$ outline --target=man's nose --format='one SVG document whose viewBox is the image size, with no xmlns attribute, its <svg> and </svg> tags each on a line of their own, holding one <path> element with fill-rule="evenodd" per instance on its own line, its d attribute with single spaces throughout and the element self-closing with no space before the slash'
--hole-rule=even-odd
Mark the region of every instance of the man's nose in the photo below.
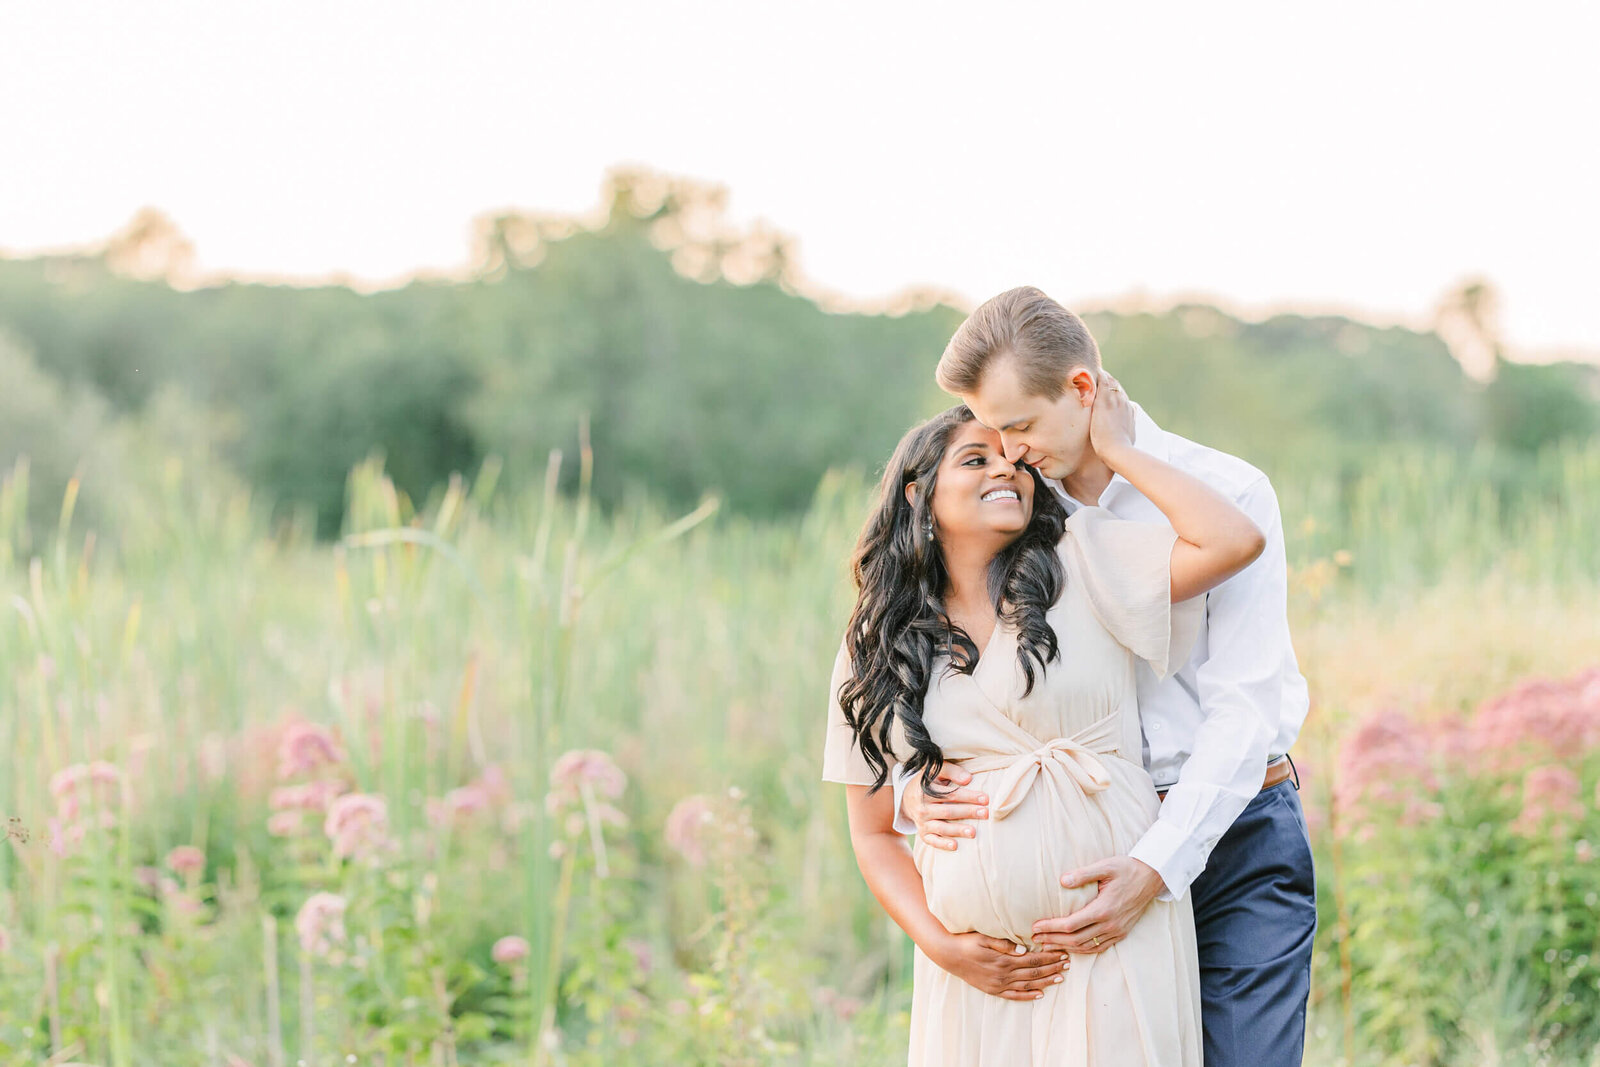
<svg viewBox="0 0 1600 1067">
<path fill-rule="evenodd" d="M 1014 465 L 1019 464 L 1027 452 L 1027 445 L 1020 440 L 1008 439 L 1002 436 L 1002 453 L 1007 460 Z"/>
</svg>

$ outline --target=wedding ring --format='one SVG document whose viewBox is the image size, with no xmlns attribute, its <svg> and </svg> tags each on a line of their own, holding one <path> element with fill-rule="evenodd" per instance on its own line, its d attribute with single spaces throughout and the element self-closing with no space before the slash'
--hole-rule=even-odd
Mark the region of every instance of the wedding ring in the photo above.
<svg viewBox="0 0 1600 1067">
<path fill-rule="evenodd" d="M 1096 947 L 1100 947 L 1100 940 L 1097 936 L 1093 936 L 1092 939 Z"/>
</svg>

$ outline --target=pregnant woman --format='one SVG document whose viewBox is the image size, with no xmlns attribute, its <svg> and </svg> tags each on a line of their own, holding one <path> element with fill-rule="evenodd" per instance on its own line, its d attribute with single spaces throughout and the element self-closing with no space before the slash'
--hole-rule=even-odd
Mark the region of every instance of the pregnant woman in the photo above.
<svg viewBox="0 0 1600 1067">
<path fill-rule="evenodd" d="M 1198 973 L 1190 901 L 1155 902 L 1124 939 L 1102 953 L 1070 959 L 1031 941 L 1034 921 L 1072 913 L 1093 897 L 1096 888 L 1063 889 L 1058 873 L 1126 853 L 1156 818 L 1159 800 L 1143 766 L 1135 693 L 1135 655 L 1163 676 L 1186 660 L 1208 591 L 1261 553 L 1262 535 L 1240 510 L 1198 481 L 1132 446 L 1132 413 L 1121 390 L 1104 388 L 1096 399 L 1089 432 L 1098 455 L 1159 507 L 1172 525 L 1119 521 L 1098 507 L 1082 507 L 1069 518 L 1037 472 L 1002 455 L 999 437 L 959 406 L 910 431 L 894 453 L 855 552 L 854 573 L 859 593 L 833 673 L 823 778 L 846 784 L 851 840 L 861 872 L 876 898 L 916 944 L 909 1062 L 913 1065 L 1004 1067 L 1027 1064 L 1173 1067 L 1201 1064 Z M 892 790 L 882 788 L 897 759 L 930 784 L 948 759 L 974 775 L 968 788 L 985 796 L 990 827 L 963 850 L 908 849 L 893 829 Z"/>
</svg>

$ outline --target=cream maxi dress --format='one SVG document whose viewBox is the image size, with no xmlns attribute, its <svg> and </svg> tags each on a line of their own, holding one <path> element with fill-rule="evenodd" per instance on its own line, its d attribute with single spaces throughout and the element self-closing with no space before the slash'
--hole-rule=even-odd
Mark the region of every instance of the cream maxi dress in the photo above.
<svg viewBox="0 0 1600 1067">
<path fill-rule="evenodd" d="M 952 853 L 916 841 L 913 850 L 931 912 L 952 932 L 976 931 L 1031 946 L 1034 921 L 1071 913 L 1092 900 L 1096 887 L 1063 890 L 1058 879 L 1068 870 L 1127 853 L 1156 819 L 1159 801 L 1144 766 L 1135 687 L 1135 655 L 1164 677 L 1186 660 L 1200 626 L 1204 597 L 1170 606 L 1170 554 L 1177 535 L 1166 525 L 1118 520 L 1099 507 L 1083 507 L 1069 517 L 1059 551 L 1067 573 L 1063 593 L 1047 615 L 1061 650 L 1025 698 L 1015 629 L 999 625 L 971 675 L 947 671 L 948 659 L 935 661 L 934 683 L 925 697 L 924 722 L 945 758 L 973 773 L 972 787 L 988 793 L 991 817 Z M 1126 939 L 1100 954 L 1074 956 L 1063 981 L 1035 1002 L 1013 1001 L 982 993 L 916 951 L 909 1063 L 915 1067 L 1016 1067 L 1027 1064 L 1084 1067 L 1184 1067 L 1202 1063 L 1197 954 L 1188 896 L 1177 902 L 1154 902 Z M 870 785 L 874 780 L 842 716 L 836 694 L 850 672 L 842 646 L 833 674 L 823 776 L 826 781 Z M 898 725 L 892 736 L 898 758 L 910 755 Z"/>
</svg>

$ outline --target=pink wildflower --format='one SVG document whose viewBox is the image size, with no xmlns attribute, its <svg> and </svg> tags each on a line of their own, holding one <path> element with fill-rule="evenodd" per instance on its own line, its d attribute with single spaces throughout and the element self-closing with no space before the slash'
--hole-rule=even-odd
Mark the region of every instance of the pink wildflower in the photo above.
<svg viewBox="0 0 1600 1067">
<path fill-rule="evenodd" d="M 385 799 L 376 795 L 354 793 L 338 797 L 330 806 L 323 830 L 333 843 L 333 850 L 336 857 L 370 856 L 387 846 L 387 811 Z"/>
<path fill-rule="evenodd" d="M 95 761 L 91 763 L 74 764 L 60 770 L 51 778 L 50 789 L 57 802 L 63 818 L 68 820 L 76 818 L 81 806 L 79 797 L 92 797 L 92 802 L 103 808 L 122 801 L 124 797 L 124 779 L 116 766 L 105 761 Z"/>
<path fill-rule="evenodd" d="M 515 935 L 507 935 L 497 940 L 491 949 L 491 956 L 494 961 L 503 965 L 507 965 L 524 959 L 529 955 L 530 949 L 528 942 L 522 937 Z"/>
<path fill-rule="evenodd" d="M 1556 764 L 1547 764 L 1528 771 L 1523 782 L 1523 807 L 1512 827 L 1513 831 L 1524 836 L 1533 836 L 1546 829 L 1554 833 L 1566 832 L 1569 819 L 1581 818 L 1584 813 L 1578 797 L 1580 782 L 1577 775 L 1566 767 Z"/>
<path fill-rule="evenodd" d="M 1531 680 L 1480 706 L 1472 724 L 1474 744 L 1489 769 L 1515 769 L 1543 759 L 1571 759 L 1600 746 L 1600 667 L 1564 680 Z"/>
<path fill-rule="evenodd" d="M 269 817 L 267 824 L 268 833 L 273 836 L 288 837 L 297 835 L 303 827 L 303 821 L 301 815 L 298 811 L 289 810 L 275 813 Z"/>
<path fill-rule="evenodd" d="M 8 952 L 11 947 L 11 939 L 7 930 L 4 926 L 0 926 L 0 954 Z"/>
<path fill-rule="evenodd" d="M 166 864 L 174 871 L 181 874 L 204 871 L 205 861 L 204 853 L 197 847 L 188 845 L 176 846 L 166 857 Z"/>
<path fill-rule="evenodd" d="M 296 917 L 296 927 L 302 950 L 313 955 L 327 956 L 335 943 L 345 942 L 346 934 L 343 920 L 347 904 L 344 897 L 326 892 L 318 892 L 306 900 Z"/>
<path fill-rule="evenodd" d="M 117 816 L 112 809 L 125 807 L 127 800 L 126 782 L 120 770 L 114 765 L 105 761 L 69 765 L 52 775 L 49 787 L 57 802 L 57 816 L 46 821 L 50 835 L 49 849 L 59 857 L 67 856 L 74 846 L 83 841 L 91 825 L 107 828 L 116 826 Z M 95 811 L 95 817 L 92 821 L 83 817 L 88 813 L 86 809 Z"/>
<path fill-rule="evenodd" d="M 53 817 L 48 819 L 46 824 L 49 837 L 47 846 L 50 852 L 58 858 L 65 858 L 70 852 L 69 843 L 65 829 L 59 819 Z"/>
<path fill-rule="evenodd" d="M 157 868 L 149 866 L 139 866 L 134 869 L 134 880 L 143 887 L 154 891 L 159 887 L 162 877 L 161 872 Z"/>
<path fill-rule="evenodd" d="M 463 815 L 488 809 L 493 801 L 487 789 L 480 784 L 472 783 L 455 789 L 447 793 L 444 799 L 447 810 L 454 815 Z"/>
<path fill-rule="evenodd" d="M 278 772 L 280 779 L 288 779 L 303 773 L 309 773 L 325 766 L 337 766 L 344 761 L 345 755 L 342 746 L 331 730 L 318 724 L 294 721 L 287 729 L 280 744 L 280 759 Z"/>
<path fill-rule="evenodd" d="M 511 789 L 501 768 L 495 764 L 485 765 L 479 776 L 479 784 L 493 803 L 500 804 L 508 802 L 512 795 Z"/>
<path fill-rule="evenodd" d="M 695 794 L 684 798 L 673 807 L 665 822 L 664 834 L 667 844 L 677 851 L 693 866 L 701 866 L 706 862 L 709 833 L 715 818 L 713 803 L 706 795 Z"/>
<path fill-rule="evenodd" d="M 1576 861 L 1580 863 L 1589 863 L 1594 859 L 1595 851 L 1593 847 L 1587 839 L 1580 839 L 1575 843 L 1574 852 Z"/>
<path fill-rule="evenodd" d="M 1340 831 L 1360 831 L 1367 821 L 1381 814 L 1396 814 L 1401 825 L 1412 825 L 1438 816 L 1442 809 L 1426 797 L 1439 787 L 1431 767 L 1429 731 L 1406 716 L 1393 711 L 1377 713 L 1367 718 L 1341 747 L 1339 763 L 1339 776 L 1333 798 L 1340 818 Z"/>
<path fill-rule="evenodd" d="M 344 789 L 344 784 L 336 780 L 320 779 L 298 785 L 282 786 L 273 789 L 269 796 L 269 807 L 276 811 L 291 810 L 301 810 L 325 813 L 331 803 Z"/>
<path fill-rule="evenodd" d="M 620 796 L 626 786 L 626 776 L 607 753 L 599 750 L 571 750 L 558 758 L 551 770 L 551 796 L 557 804 L 580 801 L 586 786 L 594 795 L 615 799 Z"/>
</svg>

